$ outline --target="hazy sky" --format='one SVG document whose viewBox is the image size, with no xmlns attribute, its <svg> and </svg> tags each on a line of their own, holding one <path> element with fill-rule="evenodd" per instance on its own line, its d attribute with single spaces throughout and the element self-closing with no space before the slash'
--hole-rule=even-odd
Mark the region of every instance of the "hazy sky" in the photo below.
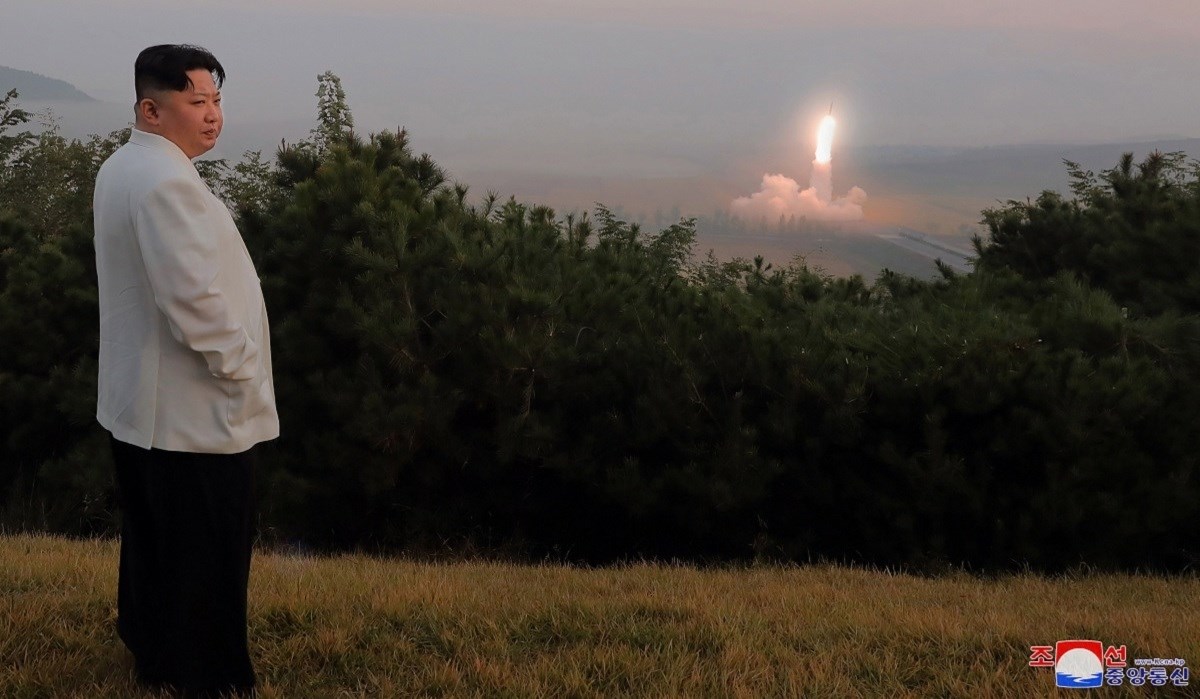
<svg viewBox="0 0 1200 699">
<path fill-rule="evenodd" d="M 1195 0 L 1013 0 L 977 2 L 958 0 L 878 0 L 809 2 L 768 0 L 443 0 L 419 3 L 400 0 L 108 1 L 5 0 L 0 27 L 0 63 L 65 79 L 102 100 L 132 103 L 131 66 L 137 51 L 151 43 L 191 41 L 210 48 L 227 67 L 227 135 L 256 123 L 259 133 L 299 136 L 313 119 L 316 75 L 329 68 L 342 77 L 361 130 L 407 125 L 417 148 L 462 168 L 689 176 L 787 148 L 810 154 L 815 125 L 833 99 L 839 121 L 838 144 L 963 145 L 1131 140 L 1163 136 L 1200 136 L 1200 3 Z"/>
</svg>

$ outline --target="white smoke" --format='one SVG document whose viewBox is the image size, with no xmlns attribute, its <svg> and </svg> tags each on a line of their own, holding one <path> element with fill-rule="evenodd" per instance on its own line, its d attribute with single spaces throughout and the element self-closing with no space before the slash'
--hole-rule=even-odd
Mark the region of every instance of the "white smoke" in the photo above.
<svg viewBox="0 0 1200 699">
<path fill-rule="evenodd" d="M 818 136 L 818 144 L 813 163 L 809 187 L 802 190 L 795 180 L 780 174 L 764 174 L 760 191 L 748 196 L 736 198 L 731 205 L 732 213 L 752 220 L 763 216 L 771 223 L 783 216 L 825 221 L 850 221 L 863 219 L 863 206 L 867 197 L 865 191 L 855 185 L 845 196 L 833 198 L 831 149 L 835 122 L 830 115 L 822 121 Z"/>
<path fill-rule="evenodd" d="M 850 221 L 863 219 L 863 205 L 867 198 L 866 192 L 858 186 L 852 187 L 846 195 L 835 199 L 831 198 L 830 180 L 828 176 L 828 163 L 824 168 L 826 177 L 818 177 L 818 169 L 815 163 L 812 186 L 802 190 L 795 180 L 781 174 L 765 174 L 759 192 L 733 200 L 731 206 L 732 212 L 744 219 L 754 220 L 765 216 L 768 222 L 774 223 L 782 214 L 785 218 L 795 215 L 798 219 L 805 216 L 810 220 L 833 221 Z"/>
</svg>

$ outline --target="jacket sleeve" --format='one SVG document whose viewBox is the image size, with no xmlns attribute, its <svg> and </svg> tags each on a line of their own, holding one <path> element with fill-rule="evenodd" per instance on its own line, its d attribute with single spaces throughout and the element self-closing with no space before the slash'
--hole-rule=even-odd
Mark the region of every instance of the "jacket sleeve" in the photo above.
<svg viewBox="0 0 1200 699">
<path fill-rule="evenodd" d="M 183 178 L 164 180 L 143 197 L 136 210 L 134 228 L 156 304 L 166 317 L 173 335 L 178 341 L 203 355 L 212 374 L 216 377 L 239 380 L 254 379 L 258 348 L 244 328 L 231 314 L 221 283 L 221 272 L 215 233 L 202 225 L 206 217 L 206 196 L 198 182 Z"/>
</svg>

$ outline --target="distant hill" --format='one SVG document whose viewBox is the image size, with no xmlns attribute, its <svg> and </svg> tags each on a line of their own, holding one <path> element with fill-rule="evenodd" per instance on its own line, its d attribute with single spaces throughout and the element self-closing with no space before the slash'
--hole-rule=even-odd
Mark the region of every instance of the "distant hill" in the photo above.
<svg viewBox="0 0 1200 699">
<path fill-rule="evenodd" d="M 0 97 L 11 89 L 17 89 L 22 100 L 38 100 L 84 102 L 94 102 L 93 98 L 67 82 L 27 71 L 0 66 Z"/>
</svg>

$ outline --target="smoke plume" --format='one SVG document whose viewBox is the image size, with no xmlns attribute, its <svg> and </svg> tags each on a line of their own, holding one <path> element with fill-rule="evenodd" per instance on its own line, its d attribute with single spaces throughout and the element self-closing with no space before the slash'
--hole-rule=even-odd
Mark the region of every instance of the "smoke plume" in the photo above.
<svg viewBox="0 0 1200 699">
<path fill-rule="evenodd" d="M 768 222 L 773 223 L 781 216 L 788 217 L 794 215 L 798 218 L 805 217 L 811 220 L 834 221 L 850 221 L 863 219 L 863 204 L 867 198 L 866 191 L 856 186 L 851 188 L 845 196 L 832 200 L 827 193 L 823 195 L 815 168 L 812 186 L 802 190 L 795 180 L 781 174 L 766 174 L 763 178 L 760 190 L 752 195 L 737 198 L 732 203 L 731 208 L 733 213 L 745 219 L 754 220 L 765 216 Z M 826 176 L 824 193 L 830 192 L 829 180 Z"/>
<path fill-rule="evenodd" d="M 832 141 L 835 122 L 830 115 L 823 119 L 818 134 L 817 147 L 810 177 L 810 187 L 802 190 L 796 180 L 781 174 L 764 174 L 760 190 L 752 195 L 736 198 L 731 205 L 732 214 L 753 220 L 764 216 L 768 222 L 773 222 L 783 216 L 825 221 L 850 221 L 863 219 L 863 206 L 867 197 L 866 192 L 855 185 L 846 195 L 834 199 L 832 183 Z"/>
</svg>

